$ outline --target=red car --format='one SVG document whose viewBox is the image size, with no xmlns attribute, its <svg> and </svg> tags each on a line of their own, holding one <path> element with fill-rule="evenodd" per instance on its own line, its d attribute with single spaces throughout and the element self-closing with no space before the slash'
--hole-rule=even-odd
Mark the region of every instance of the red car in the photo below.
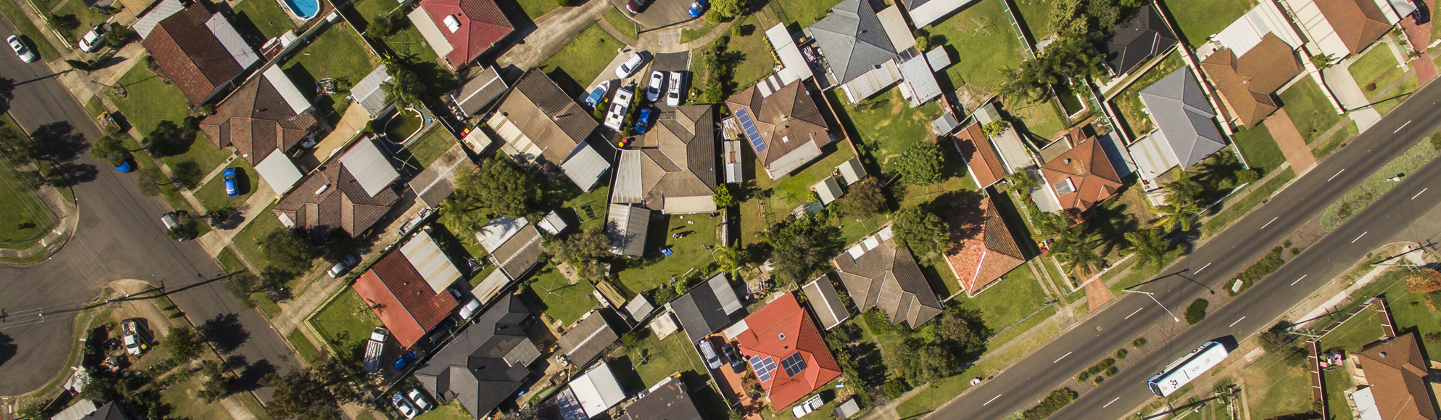
<svg viewBox="0 0 1441 420">
<path fill-rule="evenodd" d="M 647 4 L 649 0 L 630 0 L 626 6 L 627 11 L 632 15 L 639 13 L 642 8 Z"/>
</svg>

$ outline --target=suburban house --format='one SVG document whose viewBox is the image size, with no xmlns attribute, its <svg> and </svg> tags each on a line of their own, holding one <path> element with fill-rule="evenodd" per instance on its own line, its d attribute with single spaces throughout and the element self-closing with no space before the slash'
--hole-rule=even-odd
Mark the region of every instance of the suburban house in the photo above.
<svg viewBox="0 0 1441 420">
<path fill-rule="evenodd" d="M 878 306 L 886 314 L 893 325 L 904 321 L 914 329 L 944 311 L 943 306 L 929 285 L 921 269 L 909 251 L 897 245 L 889 224 L 875 234 L 850 247 L 831 260 L 842 282 L 861 312 Z"/>
<path fill-rule="evenodd" d="M 743 320 L 747 328 L 737 333 L 738 351 L 746 359 L 755 373 L 768 401 L 774 410 L 778 411 L 795 403 L 840 376 L 840 367 L 832 355 L 814 321 L 792 293 L 786 293 Z"/>
<path fill-rule="evenodd" d="M 163 0 L 137 21 L 133 28 L 142 38 L 142 44 L 160 68 L 193 105 L 200 106 L 233 87 L 250 67 L 260 62 L 260 57 L 236 30 L 224 15 L 212 11 L 210 2 L 203 0 L 195 1 L 184 7 L 176 0 Z"/>
<path fill-rule="evenodd" d="M 300 171 L 287 155 L 313 136 L 321 127 L 321 119 L 307 98 L 278 67 L 272 66 L 262 74 L 239 87 L 215 108 L 215 113 L 203 119 L 198 126 L 219 148 L 232 148 L 244 159 L 254 165 L 262 178 L 278 193 L 283 193 L 301 179 Z"/>
<path fill-rule="evenodd" d="M 652 211 L 645 207 L 612 202 L 609 207 L 606 222 L 606 229 L 612 240 L 612 252 L 618 255 L 634 258 L 640 258 L 644 253 L 644 246 L 647 238 L 650 219 Z"/>
<path fill-rule="evenodd" d="M 974 296 L 998 282 L 1002 276 L 1023 264 L 1027 259 L 993 202 L 989 197 L 980 200 L 979 204 L 956 206 L 946 213 L 951 230 L 951 246 L 946 254 L 946 262 L 968 296 Z"/>
<path fill-rule="evenodd" d="M 723 272 L 713 276 L 703 284 L 693 288 L 687 293 L 665 304 L 676 316 L 692 343 L 724 328 L 731 323 L 731 317 L 743 308 L 736 292 L 730 284 L 727 275 Z"/>
<path fill-rule="evenodd" d="M 850 315 L 828 275 L 823 275 L 802 287 L 802 292 L 807 299 L 811 308 L 815 312 L 817 319 L 825 330 L 829 330 L 849 319 Z"/>
<path fill-rule="evenodd" d="M 806 28 L 826 60 L 827 70 L 835 85 L 843 85 L 890 62 L 897 54 L 897 50 L 876 11 L 867 0 L 844 0 L 830 9 L 830 14 Z M 910 36 L 909 31 L 905 31 L 905 36 Z M 914 44 L 914 37 L 909 40 Z"/>
<path fill-rule="evenodd" d="M 450 104 L 460 111 L 461 115 L 468 116 L 475 115 L 482 108 L 491 103 L 506 91 L 508 87 L 495 68 L 491 66 L 484 69 L 467 80 L 455 91 L 449 95 Z"/>
<path fill-rule="evenodd" d="M 633 402 L 624 408 L 625 415 L 619 420 L 702 420 L 703 418 L 683 383 L 679 379 L 679 375 L 672 375 L 651 386 L 646 392 L 635 398 Z"/>
<path fill-rule="evenodd" d="M 578 104 L 541 71 L 531 70 L 521 77 L 486 123 L 506 142 L 501 149 L 519 162 L 541 163 L 544 168 L 557 167 L 583 191 L 589 191 L 610 168 L 610 162 L 585 140 L 599 125 L 591 114 Z"/>
<path fill-rule="evenodd" d="M 666 214 L 710 213 L 717 210 L 713 197 L 717 190 L 716 162 L 717 158 L 713 112 L 710 105 L 686 105 L 661 114 L 651 130 L 644 134 L 640 149 L 630 148 L 621 151 L 615 175 L 615 184 L 611 194 L 611 203 L 638 205 Z"/>
<path fill-rule="evenodd" d="M 278 201 L 272 209 L 286 228 L 305 230 L 314 240 L 322 240 L 338 230 L 354 238 L 365 232 L 383 217 L 398 200 L 399 195 L 392 186 L 400 177 L 386 153 L 371 139 L 359 141 L 338 158 L 330 161 L 303 178 L 298 185 Z"/>
<path fill-rule="evenodd" d="M 475 290 L 497 291 L 510 281 L 519 279 L 539 262 L 540 255 L 543 251 L 540 234 L 536 227 L 524 218 L 514 219 L 499 217 L 477 230 L 476 236 L 477 240 L 490 256 L 491 261 L 498 266 L 496 271 L 502 274 L 499 284 L 483 281 Z"/>
<path fill-rule="evenodd" d="M 760 165 L 772 180 L 779 179 L 821 156 L 821 149 L 834 141 L 827 123 L 811 91 L 799 81 L 787 85 L 768 95 L 764 95 L 755 85 L 728 99 L 725 103 L 735 117 L 727 121 L 727 133 L 741 133 L 750 145 Z"/>
<path fill-rule="evenodd" d="M 1404 13 L 1399 13 L 1395 2 L 1380 0 L 1285 0 L 1302 30 L 1321 53 L 1330 55 L 1338 60 L 1352 54 L 1359 54 L 1384 35 L 1405 15 L 1413 12 L 1415 7 L 1406 2 Z"/>
<path fill-rule="evenodd" d="M 407 16 L 442 61 L 453 70 L 464 68 L 513 32 L 514 27 L 494 0 L 421 0 L 417 8 Z"/>
<path fill-rule="evenodd" d="M 1302 72 L 1302 67 L 1291 46 L 1269 32 L 1253 47 L 1238 58 L 1232 50 L 1223 47 L 1213 52 L 1200 65 L 1220 93 L 1221 101 L 1231 110 L 1230 115 L 1242 125 L 1253 127 L 1278 109 L 1281 104 L 1272 96 L 1275 92 Z"/>
<path fill-rule="evenodd" d="M 1141 178 L 1149 181 L 1175 167 L 1189 168 L 1226 146 L 1226 139 L 1220 132 L 1214 120 L 1215 114 L 1190 68 L 1182 67 L 1141 91 L 1139 96 L 1156 127 L 1155 131 L 1128 146 Z"/>
<path fill-rule="evenodd" d="M 452 282 L 459 277 L 459 273 L 443 253 L 440 260 L 412 260 L 421 253 L 390 252 L 375 263 L 372 268 L 360 276 L 352 286 L 364 303 L 381 321 L 403 348 L 410 348 L 458 307 L 458 302 L 445 288 L 448 284 L 443 280 L 448 277 Z M 422 244 L 439 251 L 429 236 L 416 236 L 405 247 Z M 443 287 L 434 287 L 429 280 L 434 280 Z M 446 269 L 454 273 L 454 277 L 447 276 Z"/>
<path fill-rule="evenodd" d="M 1131 18 L 1116 25 L 1100 48 L 1107 67 L 1113 74 L 1118 76 L 1130 73 L 1152 57 L 1168 51 L 1177 44 L 1178 39 L 1152 4 L 1144 3 Z"/>
<path fill-rule="evenodd" d="M 954 141 L 957 149 L 966 163 L 968 168 L 967 173 L 979 188 L 986 188 L 1000 181 L 1009 174 L 1010 165 L 1006 164 L 978 123 L 972 123 L 954 135 Z"/>
<path fill-rule="evenodd" d="M 982 130 L 980 138 L 987 138 L 994 150 L 999 157 L 999 161 L 1007 172 L 1014 172 L 1036 165 L 1037 163 L 1025 141 L 1021 138 L 1017 129 L 1007 121 L 1003 120 L 994 102 L 988 102 L 970 115 L 976 124 L 983 126 L 998 122 L 1005 122 L 1005 128 L 997 135 L 988 138 Z"/>
<path fill-rule="evenodd" d="M 560 419 L 587 419 L 596 417 L 608 411 L 612 407 L 625 400 L 627 396 L 611 369 L 606 363 L 599 363 L 588 371 L 576 377 L 563 389 L 556 396 L 556 405 L 560 412 Z"/>
<path fill-rule="evenodd" d="M 349 98 L 365 110 L 370 119 L 378 118 L 392 111 L 393 107 L 382 85 L 393 80 L 387 73 L 388 69 L 384 64 L 380 64 L 350 89 Z"/>
<path fill-rule="evenodd" d="M 1237 56 L 1244 56 L 1254 47 L 1261 42 L 1266 35 L 1274 35 L 1293 49 L 1300 48 L 1303 42 L 1291 21 L 1275 2 L 1261 2 L 1222 30 L 1209 38 L 1215 45 L 1216 49 L 1223 48 L 1229 49 Z M 1199 57 L 1203 60 L 1207 57 Z"/>
<path fill-rule="evenodd" d="M 540 357 L 540 351 L 526 334 L 524 326 L 531 315 L 516 295 L 507 295 L 504 299 L 477 317 L 472 325 L 465 329 L 448 344 L 418 367 L 414 375 L 424 388 L 443 405 L 458 400 L 474 419 L 484 418 L 504 401 L 512 397 L 530 375 L 529 365 Z"/>
<path fill-rule="evenodd" d="M 598 310 L 594 309 L 587 313 L 563 335 L 559 339 L 558 343 L 561 353 L 572 363 L 583 366 L 602 354 L 610 345 L 616 342 L 619 338 L 616 332 L 612 329 Z"/>
<path fill-rule="evenodd" d="M 456 142 L 452 141 L 451 146 L 418 174 L 410 180 L 409 185 L 422 203 L 431 208 L 438 208 L 442 202 L 453 194 L 456 188 L 456 177 L 462 172 L 474 170 L 478 167 L 468 156 L 463 146 Z M 450 136 L 449 132 L 444 132 L 440 135 Z M 444 130 L 444 128 L 434 128 L 438 130 Z"/>
<path fill-rule="evenodd" d="M 902 0 L 901 2 L 905 7 L 909 16 L 915 27 L 920 28 L 931 24 L 949 15 L 953 12 L 975 1 L 976 0 Z"/>
<path fill-rule="evenodd" d="M 1438 414 L 1431 391 L 1429 363 L 1423 355 L 1416 341 L 1416 333 L 1409 333 L 1373 344 L 1353 357 L 1354 380 L 1359 388 L 1350 395 L 1360 419 L 1378 419 L 1438 420 Z"/>
<path fill-rule="evenodd" d="M 1068 150 L 1044 164 L 1039 170 L 1046 181 L 1046 190 L 1055 197 L 1062 209 L 1073 218 L 1081 217 L 1089 213 L 1095 206 L 1117 194 L 1122 186 L 1121 177 L 1113 166 L 1101 141 L 1094 136 L 1089 136 L 1084 133 L 1085 127 L 1077 127 L 1059 140 L 1070 146 Z"/>
</svg>

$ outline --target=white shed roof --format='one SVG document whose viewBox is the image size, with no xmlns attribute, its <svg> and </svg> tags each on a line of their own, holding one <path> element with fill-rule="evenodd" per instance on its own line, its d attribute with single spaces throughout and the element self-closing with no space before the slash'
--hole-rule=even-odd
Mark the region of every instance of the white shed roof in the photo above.
<svg viewBox="0 0 1441 420">
<path fill-rule="evenodd" d="M 256 52 L 238 33 L 222 13 L 215 13 L 206 22 L 206 26 L 231 56 L 235 59 L 242 69 L 247 69 L 259 61 L 259 56 Z"/>
<path fill-rule="evenodd" d="M 479 229 L 476 234 L 477 240 L 488 253 L 492 253 L 523 228 L 530 223 L 524 218 L 513 219 L 504 217 L 498 217 Z"/>
<path fill-rule="evenodd" d="M 566 222 L 562 219 L 556 211 L 552 211 L 542 218 L 542 219 L 537 225 L 539 228 L 552 235 L 558 235 L 564 231 L 568 226 Z"/>
<path fill-rule="evenodd" d="M 604 412 L 611 407 L 625 399 L 626 395 L 606 363 L 601 363 L 594 368 L 571 382 L 569 386 L 584 410 L 587 416 L 594 417 Z"/>
<path fill-rule="evenodd" d="M 1243 55 L 1261 41 L 1262 37 L 1268 33 L 1274 34 L 1293 49 L 1300 47 L 1304 43 L 1292 29 L 1291 24 L 1273 2 L 1263 2 L 1214 36 L 1217 42 L 1230 49 L 1239 57 Z"/>
<path fill-rule="evenodd" d="M 839 198 L 843 193 L 840 189 L 839 185 L 834 177 L 828 177 L 814 185 L 812 188 L 817 194 L 819 199 L 823 205 L 827 205 Z"/>
<path fill-rule="evenodd" d="M 777 74 L 781 80 L 781 84 L 785 85 L 795 81 L 813 77 L 813 73 L 795 43 L 793 37 L 783 24 L 779 23 L 766 31 L 766 35 L 781 64 L 782 68 Z"/>
<path fill-rule="evenodd" d="M 178 0 L 162 0 L 155 5 L 152 9 L 133 23 L 132 28 L 140 35 L 142 39 L 148 38 L 148 36 L 161 21 L 178 12 L 184 9 Z"/>
<path fill-rule="evenodd" d="M 588 143 L 582 142 L 572 154 L 561 166 L 562 171 L 583 191 L 589 191 L 604 173 L 610 169 L 610 163 L 593 148 Z"/>
<path fill-rule="evenodd" d="M 304 176 L 295 164 L 281 150 L 275 150 L 255 165 L 255 169 L 262 179 L 278 194 L 284 194 Z"/>
<path fill-rule="evenodd" d="M 471 295 L 484 305 L 497 295 L 511 280 L 504 270 L 497 268 L 488 275 L 476 286 L 471 291 Z"/>
</svg>

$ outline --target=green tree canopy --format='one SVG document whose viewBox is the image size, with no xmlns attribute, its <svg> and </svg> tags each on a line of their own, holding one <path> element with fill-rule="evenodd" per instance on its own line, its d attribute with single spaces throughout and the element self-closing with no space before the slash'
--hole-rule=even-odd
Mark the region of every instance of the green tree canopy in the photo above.
<svg viewBox="0 0 1441 420">
<path fill-rule="evenodd" d="M 918 259 L 927 260 L 937 258 L 943 255 L 950 245 L 950 228 L 949 224 L 931 211 L 915 206 L 903 208 L 896 213 L 894 221 L 895 238 L 899 244 L 909 248 Z"/>
<path fill-rule="evenodd" d="M 523 168 L 508 157 L 498 155 L 485 160 L 478 169 L 461 172 L 456 181 L 456 189 L 447 208 L 449 214 L 469 226 L 477 226 L 488 222 L 496 216 L 516 218 L 531 215 L 539 211 L 537 195 L 542 192 L 542 181 L 539 174 L 531 168 Z"/>
<path fill-rule="evenodd" d="M 260 383 L 273 388 L 272 401 L 264 407 L 271 418 L 285 420 L 292 419 L 325 420 L 341 418 L 337 400 L 318 376 L 307 370 L 296 370 L 282 375 L 273 373 L 265 377 Z"/>
<path fill-rule="evenodd" d="M 773 225 L 766 234 L 766 241 L 773 249 L 771 260 L 774 266 L 773 272 L 780 278 L 788 282 L 799 283 L 810 280 L 812 275 L 829 265 L 829 260 L 844 246 L 836 239 L 840 236 L 838 229 L 828 224 L 826 218 L 808 215 L 792 220 Z"/>
<path fill-rule="evenodd" d="M 887 201 L 879 186 L 873 177 L 868 177 L 849 186 L 849 191 L 837 200 L 836 205 L 840 214 L 846 217 L 858 219 L 865 219 L 886 211 Z"/>
<path fill-rule="evenodd" d="M 288 272 L 302 272 L 309 268 L 315 258 L 319 257 L 322 250 L 303 237 L 301 232 L 280 227 L 266 233 L 259 239 L 258 244 L 264 259 L 268 262 L 268 266 Z"/>
<path fill-rule="evenodd" d="M 1157 229 L 1145 229 L 1140 231 L 1123 233 L 1125 238 L 1132 246 L 1137 260 L 1137 267 L 1153 266 L 1160 268 L 1164 263 L 1166 254 L 1170 251 L 1169 241 L 1163 237 L 1164 231 Z"/>
<path fill-rule="evenodd" d="M 934 141 L 921 141 L 902 154 L 898 160 L 898 170 L 902 174 L 902 178 L 905 182 L 916 185 L 930 185 L 941 181 L 944 164 L 944 156 L 939 146 Z"/>
<path fill-rule="evenodd" d="M 200 355 L 205 338 L 194 329 L 189 327 L 172 328 L 168 335 L 163 339 L 162 346 L 169 351 L 171 357 L 178 361 L 185 362 L 193 359 Z"/>
</svg>

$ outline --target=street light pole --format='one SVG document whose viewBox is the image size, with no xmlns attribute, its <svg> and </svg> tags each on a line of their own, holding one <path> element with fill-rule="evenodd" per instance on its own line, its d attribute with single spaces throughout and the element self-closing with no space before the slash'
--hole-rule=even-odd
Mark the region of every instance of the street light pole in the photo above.
<svg viewBox="0 0 1441 420">
<path fill-rule="evenodd" d="M 1131 293 L 1142 294 L 1150 297 L 1153 301 L 1170 315 L 1171 315 L 1174 321 L 1179 323 L 1180 319 L 1154 297 L 1154 293 L 1136 290 L 1126 289 L 1121 290 L 1127 293 Z"/>
</svg>

